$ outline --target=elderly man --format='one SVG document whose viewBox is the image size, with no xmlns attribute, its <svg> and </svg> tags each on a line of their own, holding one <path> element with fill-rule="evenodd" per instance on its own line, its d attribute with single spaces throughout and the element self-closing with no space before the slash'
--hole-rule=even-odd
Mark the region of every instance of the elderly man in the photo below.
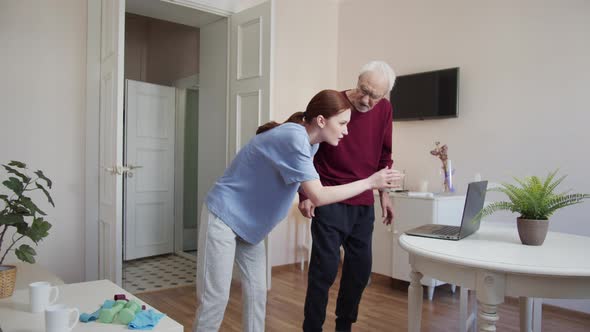
<svg viewBox="0 0 590 332">
<path fill-rule="evenodd" d="M 325 318 L 329 290 L 337 275 L 340 258 L 340 247 L 344 247 L 344 259 L 336 312 L 336 331 L 350 331 L 352 324 L 357 320 L 358 308 L 362 294 L 370 276 L 372 261 L 372 235 L 375 216 L 373 205 L 374 199 L 372 191 L 367 191 L 355 197 L 338 203 L 315 208 L 304 195 L 300 195 L 299 209 L 304 216 L 313 219 L 311 227 L 313 242 L 305 305 L 303 331 L 321 331 Z M 349 134 L 336 148 L 322 143 L 313 161 L 324 185 L 339 185 L 355 181 L 366 177 L 378 170 L 392 165 L 391 151 L 392 139 L 392 110 L 389 101 L 383 98 L 392 90 L 395 79 L 395 73 L 387 63 L 380 61 L 373 61 L 363 66 L 359 74 L 356 88 L 342 92 L 354 107 L 348 127 Z M 379 192 L 384 224 L 390 224 L 393 219 L 393 210 L 387 192 Z"/>
</svg>

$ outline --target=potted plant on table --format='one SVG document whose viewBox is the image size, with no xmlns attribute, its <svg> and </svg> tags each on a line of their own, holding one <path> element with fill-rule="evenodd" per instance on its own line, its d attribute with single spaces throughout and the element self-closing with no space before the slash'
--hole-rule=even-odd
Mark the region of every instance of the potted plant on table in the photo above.
<svg viewBox="0 0 590 332">
<path fill-rule="evenodd" d="M 0 192 L 0 298 L 12 296 L 16 279 L 16 267 L 12 265 L 2 265 L 8 253 L 14 250 L 16 257 L 20 260 L 31 264 L 35 262 L 36 251 L 29 244 L 21 244 L 17 247 L 14 246 L 21 240 L 26 237 L 36 244 L 48 235 L 51 224 L 44 219 L 45 214 L 33 200 L 32 194 L 37 191 L 41 193 L 51 205 L 55 206 L 49 191 L 52 186 L 52 181 L 40 170 L 34 171 L 35 177 L 30 177 L 26 164 L 18 161 L 13 161 L 2 165 L 8 176 L 6 180 L 2 182 L 4 188 Z M 11 237 L 7 236 L 10 232 L 14 227 L 14 232 Z"/>
<path fill-rule="evenodd" d="M 495 191 L 504 193 L 508 197 L 508 201 L 495 202 L 490 204 L 482 210 L 476 218 L 482 218 L 500 210 L 506 210 L 521 214 L 517 219 L 517 223 L 518 233 L 522 243 L 526 245 L 542 245 L 547 234 L 549 219 L 557 210 L 572 205 L 580 203 L 585 199 L 590 198 L 590 194 L 572 194 L 568 192 L 560 193 L 554 193 L 557 186 L 567 177 L 563 176 L 555 180 L 557 170 L 549 173 L 545 180 L 535 176 L 526 177 L 522 179 L 514 178 L 518 185 L 514 185 L 506 183 L 502 183 L 500 187 L 489 189 L 489 191 Z"/>
</svg>

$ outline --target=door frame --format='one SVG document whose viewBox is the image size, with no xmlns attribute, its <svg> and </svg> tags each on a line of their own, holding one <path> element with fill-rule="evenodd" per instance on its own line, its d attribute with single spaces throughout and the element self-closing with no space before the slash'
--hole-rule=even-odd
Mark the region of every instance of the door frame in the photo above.
<svg viewBox="0 0 590 332">
<path fill-rule="evenodd" d="M 85 227 L 84 242 L 85 257 L 84 272 L 84 281 L 97 280 L 99 276 L 99 241 L 98 237 L 99 227 L 99 175 L 100 171 L 99 158 L 100 139 L 99 135 L 100 99 L 100 70 L 101 20 L 101 9 L 102 1 L 87 0 L 87 41 L 86 86 L 85 171 L 85 208 L 84 223 Z M 213 6 L 206 0 L 191 0 L 188 7 L 228 18 L 228 33 L 227 42 L 229 51 L 231 16 L 234 12 L 228 8 L 220 8 Z M 270 77 L 270 105 L 273 105 L 274 61 L 273 46 L 271 46 L 270 57 L 271 72 Z M 268 0 L 271 6 L 270 44 L 274 45 L 275 0 Z M 226 80 L 227 88 L 226 99 L 226 119 L 229 115 L 230 99 L 229 82 L 229 52 L 227 56 L 228 76 Z M 267 283 L 269 290 L 271 283 L 271 268 L 270 257 L 267 257 Z M 267 236 L 267 252 L 269 252 L 270 240 Z M 272 118 L 272 112 L 269 108 L 269 118 Z M 228 149 L 226 144 L 226 156 Z M 122 262 L 123 257 L 119 257 Z"/>
<path fill-rule="evenodd" d="M 183 250 L 183 212 L 184 182 L 184 173 L 183 169 L 184 163 L 184 136 L 185 132 L 184 127 L 186 112 L 186 89 L 184 88 L 175 87 L 175 151 L 174 184 L 174 242 L 174 252 L 177 254 Z"/>
<path fill-rule="evenodd" d="M 88 281 L 98 279 L 99 273 L 98 233 L 99 229 L 99 175 L 100 171 L 99 162 L 99 149 L 100 143 L 99 134 L 100 112 L 100 44 L 101 33 L 100 29 L 101 23 L 101 1 L 87 0 L 87 42 L 86 95 L 85 166 L 85 249 L 85 262 L 84 279 Z"/>
<path fill-rule="evenodd" d="M 84 223 L 85 227 L 84 242 L 85 259 L 84 270 L 84 280 L 89 281 L 99 279 L 99 241 L 98 237 L 99 227 L 99 177 L 100 171 L 99 158 L 100 140 L 99 135 L 100 113 L 100 73 L 101 19 L 102 1 L 87 0 L 87 34 L 86 93 L 85 170 L 85 212 Z M 226 8 L 217 8 L 208 4 L 206 0 L 193 0 L 189 2 L 184 1 L 180 4 L 191 8 L 225 17 L 231 16 L 232 12 Z"/>
</svg>

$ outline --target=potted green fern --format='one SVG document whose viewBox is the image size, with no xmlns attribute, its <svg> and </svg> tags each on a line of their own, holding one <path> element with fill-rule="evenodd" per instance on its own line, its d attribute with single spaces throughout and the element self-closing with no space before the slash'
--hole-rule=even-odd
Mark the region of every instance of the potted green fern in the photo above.
<svg viewBox="0 0 590 332">
<path fill-rule="evenodd" d="M 555 179 L 558 170 L 549 173 L 545 180 L 535 176 L 526 177 L 522 179 L 514 178 L 518 185 L 514 185 L 506 183 L 502 183 L 500 187 L 492 188 L 488 191 L 495 191 L 504 193 L 510 200 L 491 203 L 481 211 L 477 217 L 481 218 L 490 215 L 496 211 L 505 210 L 521 214 L 517 219 L 517 226 L 520 239 L 523 244 L 528 245 L 542 245 L 547 234 L 549 219 L 557 210 L 572 205 L 580 203 L 585 199 L 590 198 L 590 194 L 572 194 L 568 192 L 560 193 L 554 193 L 557 186 L 564 180 L 566 176 Z"/>
<path fill-rule="evenodd" d="M 4 188 L 0 192 L 0 298 L 11 296 L 13 291 L 16 277 L 16 267 L 12 265 L 2 265 L 8 253 L 13 250 L 17 258 L 22 261 L 34 264 L 36 252 L 29 244 L 21 244 L 17 247 L 14 246 L 21 240 L 28 237 L 35 245 L 48 235 L 51 224 L 44 219 L 45 214 L 34 201 L 33 193 L 39 191 L 53 207 L 54 203 L 49 191 L 52 186 L 52 182 L 40 169 L 34 172 L 35 176 L 30 176 L 26 164 L 18 161 L 11 161 L 11 163 L 1 165 L 8 174 L 8 179 L 2 182 Z M 7 232 L 14 227 L 14 233 L 11 237 L 7 237 Z"/>
</svg>

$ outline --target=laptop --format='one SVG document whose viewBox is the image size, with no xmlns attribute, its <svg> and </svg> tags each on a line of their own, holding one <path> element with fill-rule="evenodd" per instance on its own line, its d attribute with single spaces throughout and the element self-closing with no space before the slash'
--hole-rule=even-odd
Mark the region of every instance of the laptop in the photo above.
<svg viewBox="0 0 590 332">
<path fill-rule="evenodd" d="M 428 224 L 404 232 L 409 235 L 449 240 L 460 240 L 476 232 L 480 226 L 480 218 L 473 220 L 483 207 L 487 189 L 487 181 L 469 183 L 461 222 L 461 226 L 456 226 L 436 224 Z"/>
</svg>

